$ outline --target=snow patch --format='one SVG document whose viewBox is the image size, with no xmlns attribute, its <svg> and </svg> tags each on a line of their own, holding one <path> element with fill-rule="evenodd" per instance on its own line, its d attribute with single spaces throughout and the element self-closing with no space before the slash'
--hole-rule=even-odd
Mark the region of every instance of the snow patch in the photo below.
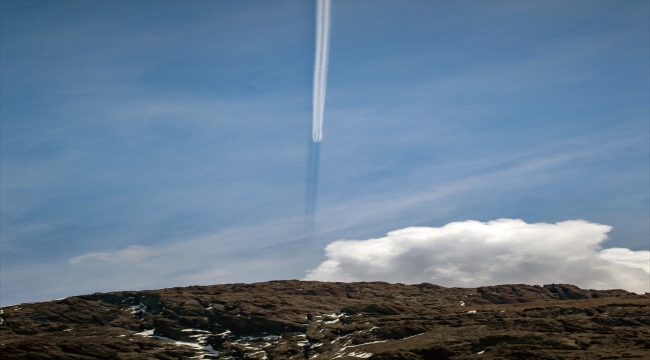
<svg viewBox="0 0 650 360">
<path fill-rule="evenodd" d="M 368 358 L 372 356 L 373 355 L 372 353 L 364 352 L 358 352 L 354 351 L 351 353 L 347 354 L 347 356 L 355 357 L 360 358 Z"/>
<path fill-rule="evenodd" d="M 154 331 L 153 329 L 151 330 L 145 330 L 141 332 L 133 334 L 133 335 L 144 336 L 153 336 Z"/>
<path fill-rule="evenodd" d="M 180 346 L 188 346 L 200 351 L 218 356 L 221 353 L 208 345 L 201 344 L 207 335 L 197 335 L 204 338 L 199 340 L 200 342 L 198 343 L 179 341 L 162 336 L 153 335 L 155 330 L 146 330 L 139 333 L 135 333 L 134 335 L 144 336 L 156 338 L 162 340 L 174 342 L 175 345 Z M 190 331 L 205 332 L 204 330 L 192 329 L 184 329 L 183 331 Z M 197 358 L 203 359 L 205 354 L 198 354 Z M 229 331 L 226 332 L 229 333 Z"/>
<path fill-rule="evenodd" d="M 419 334 L 418 334 L 407 337 L 400 339 L 401 340 L 408 339 L 418 336 L 425 334 L 426 333 L 421 333 Z"/>
<path fill-rule="evenodd" d="M 282 337 L 278 335 L 268 335 L 266 336 L 260 337 L 248 336 L 244 336 L 240 338 L 241 340 L 252 341 L 267 341 L 276 340 Z"/>
<path fill-rule="evenodd" d="M 381 341 L 376 341 L 370 342 L 354 345 L 347 346 L 349 347 L 349 348 L 362 346 L 365 345 L 373 344 L 378 343 L 382 343 L 387 341 L 389 340 L 379 340 Z M 415 336 L 422 335 L 420 334 L 416 335 L 413 336 Z M 412 335 L 411 337 L 413 337 Z"/>
<path fill-rule="evenodd" d="M 140 305 L 135 305 L 130 307 L 131 311 L 131 314 L 136 314 L 140 313 L 144 314 L 146 311 L 146 305 L 142 304 L 138 304 Z"/>
<path fill-rule="evenodd" d="M 180 331 L 183 332 L 193 332 L 206 333 L 210 333 L 209 331 L 197 329 L 187 328 L 189 329 L 184 329 Z"/>
<path fill-rule="evenodd" d="M 334 359 L 342 357 L 351 357 L 364 358 L 368 358 L 372 356 L 374 354 L 367 352 L 363 352 L 355 350 L 351 352 L 346 354 L 345 351 L 346 347 L 345 347 L 341 349 L 337 355 L 331 359 Z"/>
</svg>

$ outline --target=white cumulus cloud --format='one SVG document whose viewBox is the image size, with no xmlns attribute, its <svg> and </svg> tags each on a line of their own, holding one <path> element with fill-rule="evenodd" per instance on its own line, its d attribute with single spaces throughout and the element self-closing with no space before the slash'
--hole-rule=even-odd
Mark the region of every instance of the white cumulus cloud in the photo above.
<svg viewBox="0 0 650 360">
<path fill-rule="evenodd" d="M 554 224 L 544 223 L 529 224 L 519 219 L 499 219 L 487 222 L 471 221 L 453 222 L 441 227 L 411 227 L 389 232 L 386 237 L 364 240 L 340 240 L 332 242 L 325 247 L 327 259 L 315 269 L 307 272 L 306 280 L 336 281 L 380 281 L 411 283 L 429 282 L 445 286 L 458 286 L 469 287 L 513 283 L 541 284 L 560 283 L 570 283 L 584 288 L 601 289 L 620 288 L 639 293 L 650 291 L 650 251 L 634 251 L 622 248 L 600 249 L 612 227 L 580 220 L 563 221 Z"/>
</svg>

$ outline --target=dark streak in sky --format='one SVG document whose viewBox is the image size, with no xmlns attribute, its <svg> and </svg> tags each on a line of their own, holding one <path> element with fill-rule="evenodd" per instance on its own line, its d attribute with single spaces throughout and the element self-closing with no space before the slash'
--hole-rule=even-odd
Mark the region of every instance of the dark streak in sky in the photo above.
<svg viewBox="0 0 650 360">
<path fill-rule="evenodd" d="M 309 149 L 308 168 L 305 204 L 305 216 L 306 230 L 309 237 L 313 237 L 317 199 L 317 192 L 319 172 L 320 148 L 320 142 L 316 142 L 310 141 Z"/>
</svg>

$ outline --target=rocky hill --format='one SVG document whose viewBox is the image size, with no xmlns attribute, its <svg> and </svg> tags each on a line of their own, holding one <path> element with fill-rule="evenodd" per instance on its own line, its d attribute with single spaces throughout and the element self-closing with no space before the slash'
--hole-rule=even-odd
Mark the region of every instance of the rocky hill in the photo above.
<svg viewBox="0 0 650 360">
<path fill-rule="evenodd" d="M 45 302 L 3 307 L 0 316 L 0 354 L 3 359 L 371 359 L 608 359 L 628 358 L 650 359 L 650 297 L 619 290 L 596 291 L 560 284 L 540 286 L 506 285 L 471 288 L 447 288 L 430 284 L 408 285 L 377 282 L 339 283 L 293 281 L 274 281 L 262 283 L 183 287 L 158 290 L 98 293 Z"/>
</svg>

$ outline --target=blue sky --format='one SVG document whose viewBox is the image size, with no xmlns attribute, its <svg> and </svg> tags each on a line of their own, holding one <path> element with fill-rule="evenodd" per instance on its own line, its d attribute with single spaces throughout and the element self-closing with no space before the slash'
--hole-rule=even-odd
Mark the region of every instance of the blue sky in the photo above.
<svg viewBox="0 0 650 360">
<path fill-rule="evenodd" d="M 315 3 L 311 1 L 2 1 L 1 5 L 1 303 L 8 304 L 100 291 L 301 278 L 325 259 L 323 247 L 338 239 L 369 239 L 409 226 L 439 227 L 453 221 L 519 219 L 529 223 L 580 220 L 613 226 L 604 247 L 650 250 L 650 49 L 649 1 L 332 1 L 329 69 L 314 238 L 305 240 L 304 214 L 314 61 Z"/>
</svg>

